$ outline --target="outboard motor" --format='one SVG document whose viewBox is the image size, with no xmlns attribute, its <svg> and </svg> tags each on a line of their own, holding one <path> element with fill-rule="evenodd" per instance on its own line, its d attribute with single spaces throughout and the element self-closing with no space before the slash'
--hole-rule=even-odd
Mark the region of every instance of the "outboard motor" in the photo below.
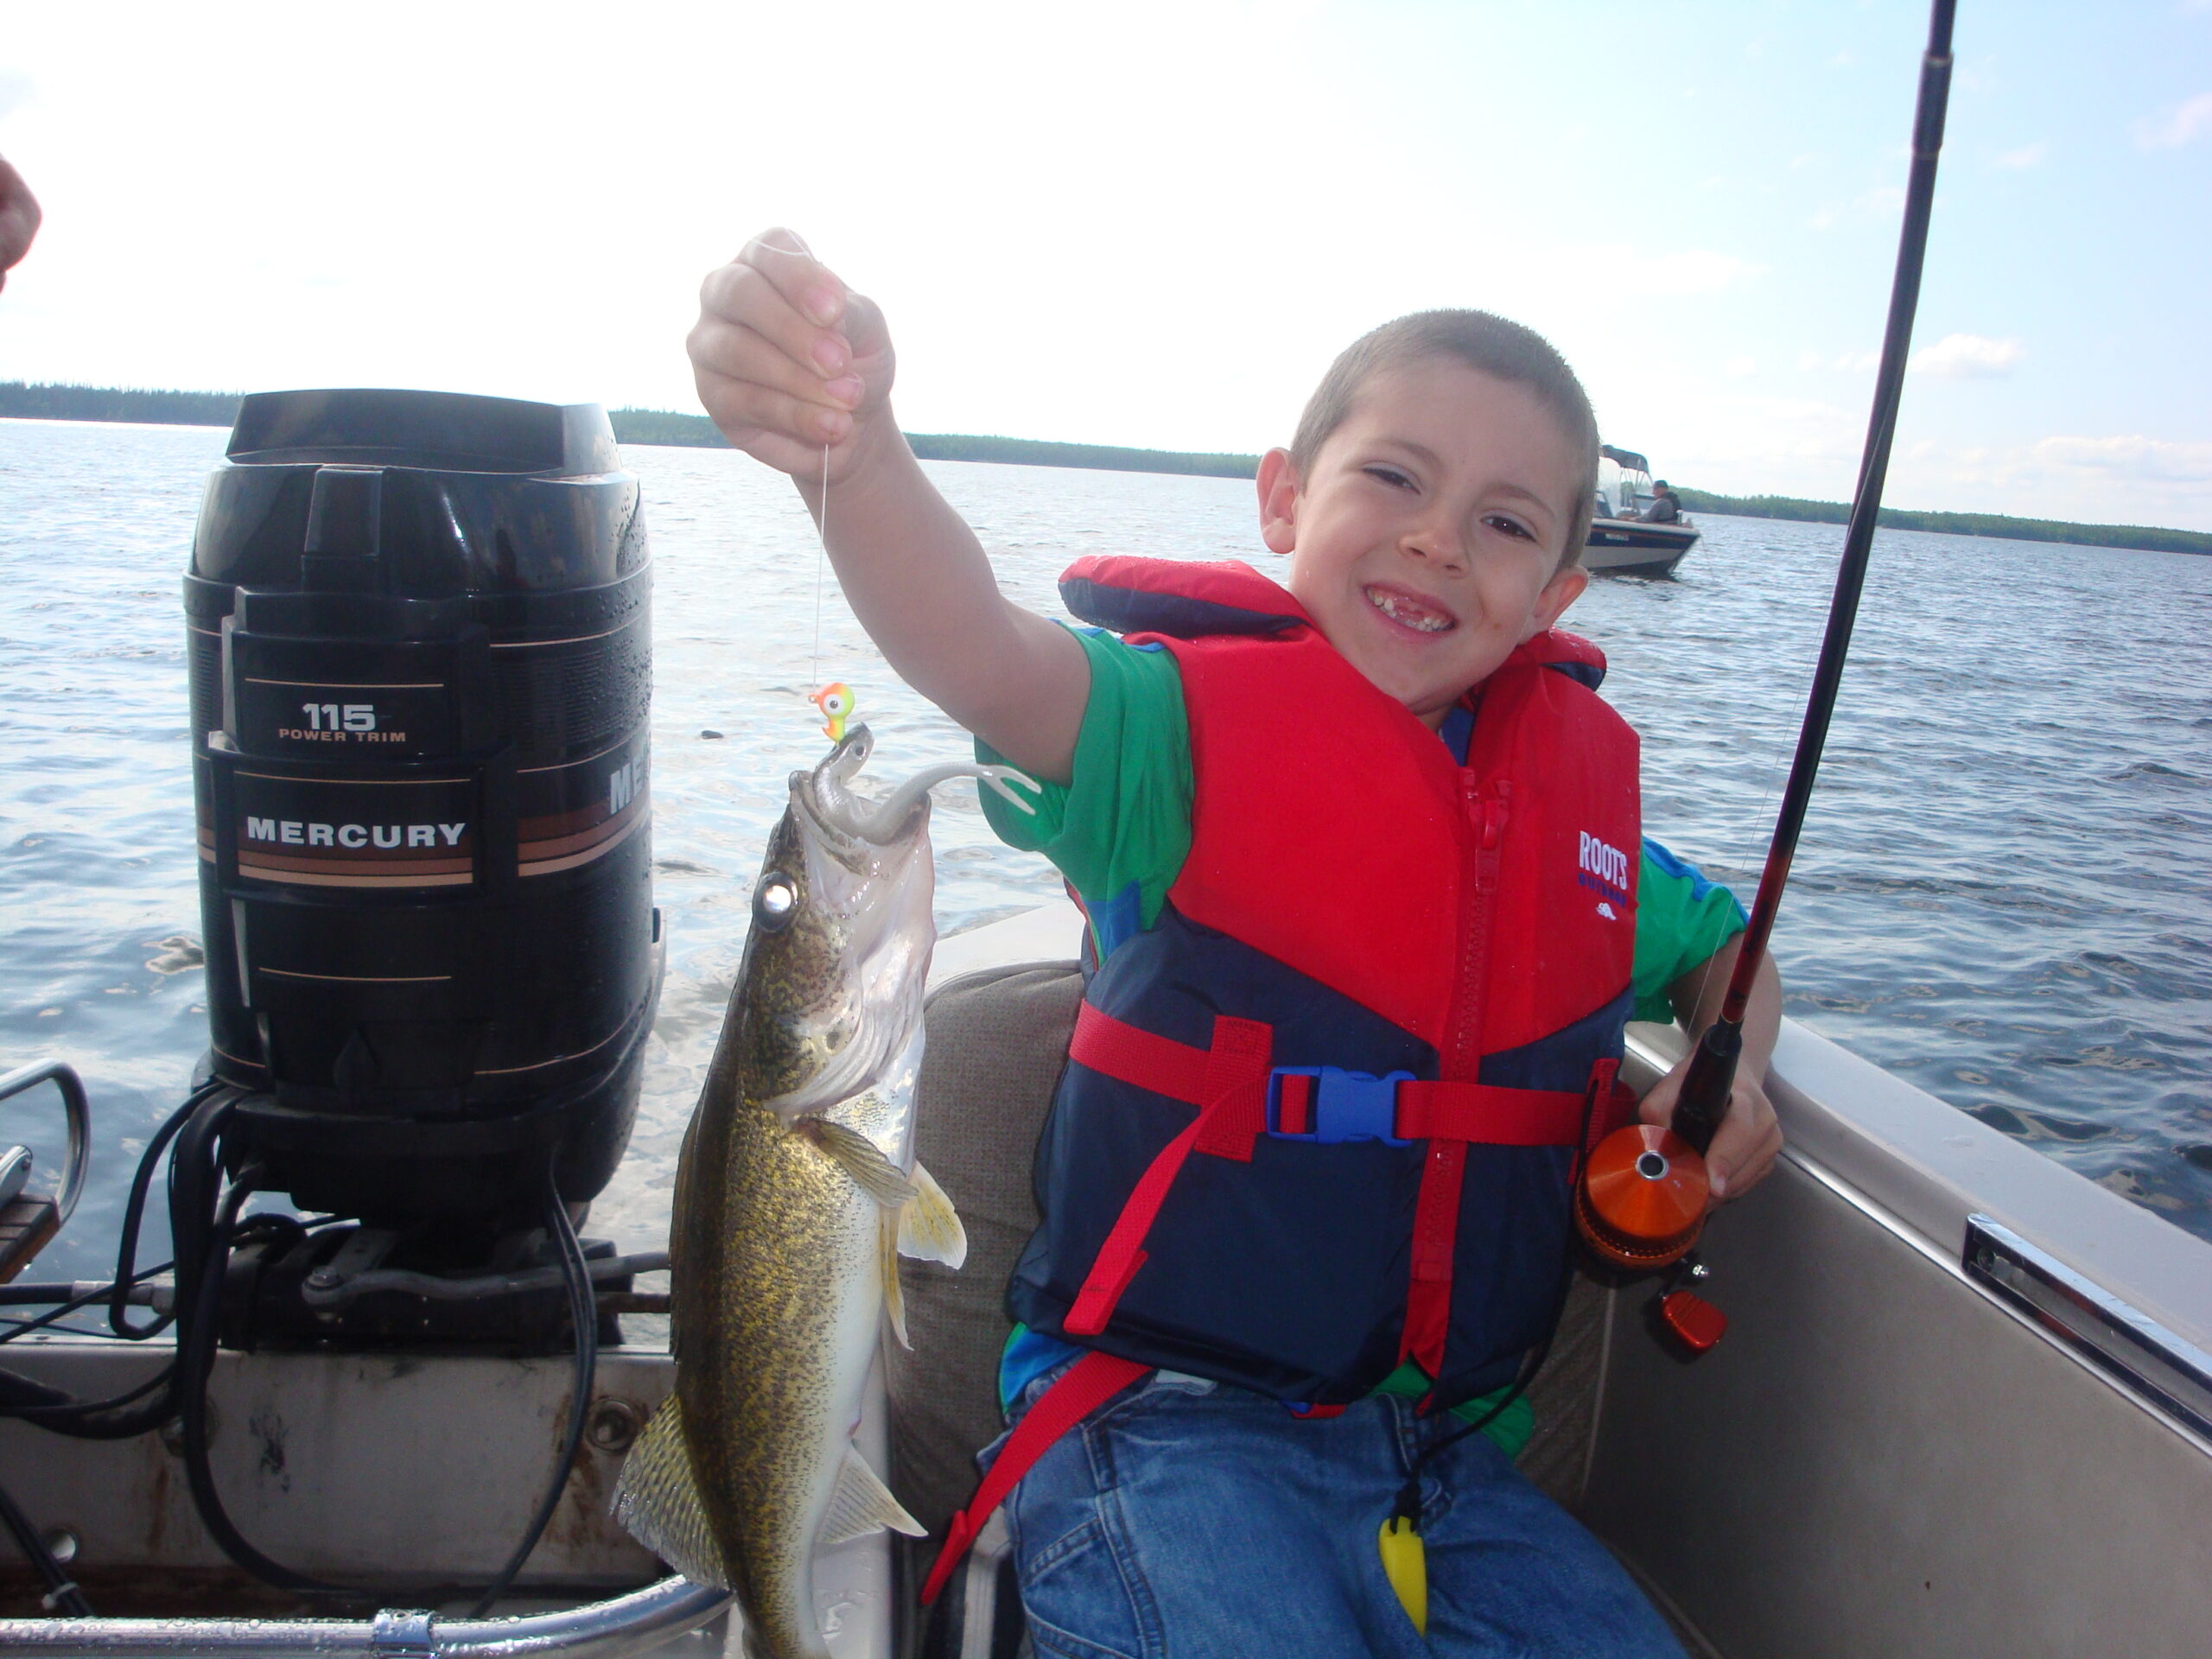
<svg viewBox="0 0 2212 1659">
<path fill-rule="evenodd" d="M 317 390 L 248 396 L 204 501 L 185 585 L 212 1074 L 245 1091 L 222 1131 L 224 1165 L 258 1164 L 257 1185 L 381 1229 L 493 1233 L 541 1217 L 549 1175 L 572 1209 L 601 1191 L 629 1139 L 664 954 L 652 898 L 648 792 L 649 567 L 639 496 L 602 410 L 430 392 Z"/>
</svg>

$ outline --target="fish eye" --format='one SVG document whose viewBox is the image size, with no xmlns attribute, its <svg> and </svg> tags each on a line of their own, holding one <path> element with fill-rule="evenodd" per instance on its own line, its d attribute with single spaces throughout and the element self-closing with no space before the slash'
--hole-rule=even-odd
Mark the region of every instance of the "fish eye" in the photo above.
<svg viewBox="0 0 2212 1659">
<path fill-rule="evenodd" d="M 771 872 L 762 877 L 756 888 L 753 906 L 755 924 L 766 932 L 779 932 L 788 925 L 796 909 L 797 897 L 795 887 L 788 877 L 779 872 Z"/>
</svg>

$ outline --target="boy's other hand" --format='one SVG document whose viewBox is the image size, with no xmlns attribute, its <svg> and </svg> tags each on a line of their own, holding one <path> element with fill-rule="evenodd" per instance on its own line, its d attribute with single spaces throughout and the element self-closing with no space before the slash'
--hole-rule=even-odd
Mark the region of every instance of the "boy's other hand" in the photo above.
<svg viewBox="0 0 2212 1659">
<path fill-rule="evenodd" d="M 1777 1115 L 1761 1084 L 1740 1065 L 1726 1115 L 1705 1155 L 1711 1187 L 1709 1206 L 1741 1195 L 1767 1175 L 1784 1141 Z M 1641 1122 L 1670 1128 L 1675 1103 L 1690 1065 L 1688 1057 L 1646 1094 L 1638 1106 Z"/>
<path fill-rule="evenodd" d="M 1780 1026 L 1782 995 L 1781 979 L 1771 957 L 1761 959 L 1741 1024 L 1742 1043 L 1728 1110 L 1706 1154 L 1713 1205 L 1740 1195 L 1766 1176 L 1783 1145 L 1782 1129 L 1763 1086 Z M 1744 937 L 1740 932 L 1669 986 L 1669 997 L 1684 1029 L 1696 1036 L 1721 1013 Z M 1643 1098 L 1639 1111 L 1643 1122 L 1670 1127 L 1675 1103 L 1691 1063 L 1688 1054 Z"/>
<path fill-rule="evenodd" d="M 823 473 L 823 448 L 830 448 L 829 476 L 834 484 L 864 461 L 869 432 L 886 424 L 895 360 L 881 312 L 873 302 L 850 290 L 791 232 L 778 227 L 753 238 L 733 262 L 709 274 L 702 283 L 701 315 L 686 341 L 702 404 L 730 443 L 805 484 L 819 483 Z"/>
<path fill-rule="evenodd" d="M 24 180 L 3 158 L 0 158 L 0 287 L 4 287 L 6 270 L 19 262 L 28 251 L 41 223 L 41 211 Z"/>
</svg>

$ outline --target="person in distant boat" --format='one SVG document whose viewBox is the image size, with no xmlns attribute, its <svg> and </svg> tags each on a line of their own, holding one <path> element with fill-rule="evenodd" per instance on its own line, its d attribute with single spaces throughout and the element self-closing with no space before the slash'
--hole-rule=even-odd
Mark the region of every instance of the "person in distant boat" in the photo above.
<svg viewBox="0 0 2212 1659">
<path fill-rule="evenodd" d="M 1664 479 L 1654 481 L 1654 500 L 1638 515 L 1643 522 L 1677 524 L 1681 517 L 1680 499 Z"/>
<path fill-rule="evenodd" d="M 982 547 L 919 468 L 889 409 L 894 358 L 885 320 L 787 232 L 769 232 L 706 280 L 689 346 L 703 406 L 732 443 L 791 476 L 818 518 L 845 594 L 896 672 L 1044 788 L 1031 822 L 983 806 L 1001 837 L 1051 857 L 1088 914 L 1091 971 L 1034 1173 L 1041 1221 L 1013 1275 L 999 1387 L 1014 1429 L 931 1582 L 1003 1496 L 1027 1614 L 1039 1653 L 1521 1656 L 1681 1659 L 1667 1625 L 1601 1545 L 1513 1466 L 1534 1426 L 1519 1382 L 1550 1340 L 1573 1261 L 1570 1188 L 1581 1147 L 1633 1106 L 1614 1083 L 1627 1019 L 1677 1016 L 1694 1033 L 1716 1017 L 1745 923 L 1735 900 L 1641 835 L 1636 734 L 1596 695 L 1603 654 L 1553 626 L 1579 595 L 1600 446 L 1588 397 L 1556 351 L 1526 327 L 1478 310 L 1423 312 L 1377 328 L 1343 353 L 1257 478 L 1260 540 L 1289 565 L 1281 586 L 1243 563 L 1086 557 L 1061 578 L 1064 601 L 1096 627 L 1069 629 L 1004 597 Z M 1709 1152 L 1714 1196 L 1738 1197 L 1771 1167 L 1782 1139 L 1762 1084 L 1779 1022 L 1779 979 L 1762 970 L 1727 1116 Z M 1643 1117 L 1668 1122 L 1686 1066 L 1644 1096 Z M 1426 1555 L 1421 1595 L 1407 1565 L 1408 1516 Z"/>
<path fill-rule="evenodd" d="M 41 213 L 37 202 L 19 173 L 3 157 L 0 157 L 0 287 L 4 287 L 6 271 L 20 262 L 29 249 L 41 223 Z"/>
</svg>

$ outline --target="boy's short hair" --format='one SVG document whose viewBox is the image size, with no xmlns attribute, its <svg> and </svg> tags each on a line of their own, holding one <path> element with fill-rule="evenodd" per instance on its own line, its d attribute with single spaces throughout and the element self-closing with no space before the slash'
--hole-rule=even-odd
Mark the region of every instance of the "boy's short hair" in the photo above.
<svg viewBox="0 0 2212 1659">
<path fill-rule="evenodd" d="M 1599 438 L 1594 411 L 1575 374 L 1557 350 L 1534 330 L 1492 314 L 1477 309 L 1438 309 L 1408 315 L 1374 329 L 1345 349 L 1333 362 L 1305 407 L 1289 452 L 1295 469 L 1304 480 L 1327 438 L 1349 417 L 1360 390 L 1377 372 L 1429 359 L 1446 359 L 1532 391 L 1554 415 L 1562 434 L 1583 455 L 1581 483 L 1572 493 L 1567 538 L 1557 568 L 1564 569 L 1580 562 L 1594 510 Z"/>
</svg>

